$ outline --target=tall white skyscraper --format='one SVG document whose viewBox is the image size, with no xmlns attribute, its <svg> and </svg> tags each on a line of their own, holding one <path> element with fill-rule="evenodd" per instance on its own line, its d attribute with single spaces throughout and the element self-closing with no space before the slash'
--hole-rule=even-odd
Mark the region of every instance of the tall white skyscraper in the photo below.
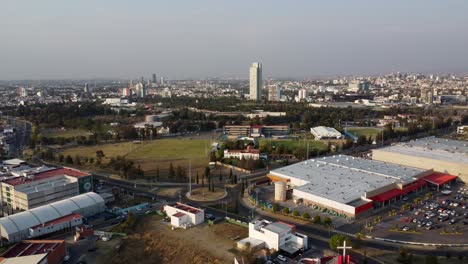
<svg viewBox="0 0 468 264">
<path fill-rule="evenodd" d="M 262 64 L 257 62 L 254 62 L 250 68 L 250 100 L 261 100 L 261 94 L 263 86 L 262 75 Z"/>
</svg>

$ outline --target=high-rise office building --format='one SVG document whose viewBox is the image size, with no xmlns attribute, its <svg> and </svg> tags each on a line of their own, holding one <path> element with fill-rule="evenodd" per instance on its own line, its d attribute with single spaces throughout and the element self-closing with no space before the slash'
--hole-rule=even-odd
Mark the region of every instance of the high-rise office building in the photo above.
<svg viewBox="0 0 468 264">
<path fill-rule="evenodd" d="M 152 83 L 156 84 L 157 82 L 156 74 L 154 73 L 153 72 L 152 79 Z"/>
<path fill-rule="evenodd" d="M 281 90 L 279 85 L 275 84 L 273 85 L 268 86 L 268 101 L 280 101 L 281 97 Z"/>
<path fill-rule="evenodd" d="M 165 82 L 164 77 L 161 77 L 160 80 L 160 84 L 163 85 L 164 85 Z"/>
<path fill-rule="evenodd" d="M 140 82 L 139 83 L 135 85 L 136 92 L 138 97 L 141 98 L 147 97 L 146 96 L 146 88 L 144 84 L 145 83 Z"/>
<path fill-rule="evenodd" d="M 257 62 L 255 62 L 251 65 L 250 70 L 250 100 L 261 100 L 261 94 L 263 86 L 262 77 L 262 64 Z"/>
<path fill-rule="evenodd" d="M 84 93 L 89 93 L 89 87 L 88 83 L 85 83 L 84 88 Z"/>
</svg>

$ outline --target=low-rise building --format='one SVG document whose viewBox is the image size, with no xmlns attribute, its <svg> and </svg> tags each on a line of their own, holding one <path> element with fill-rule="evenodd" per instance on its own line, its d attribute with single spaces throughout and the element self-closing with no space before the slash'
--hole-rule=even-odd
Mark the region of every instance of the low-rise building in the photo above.
<svg viewBox="0 0 468 264">
<path fill-rule="evenodd" d="M 340 139 L 342 138 L 342 134 L 334 128 L 322 126 L 317 126 L 319 127 L 314 127 L 310 129 L 311 132 L 314 136 L 316 140 L 329 139 Z"/>
<path fill-rule="evenodd" d="M 303 234 L 297 233 L 294 225 L 289 224 L 282 222 L 272 222 L 265 220 L 255 221 L 249 223 L 249 237 L 237 242 L 237 246 L 242 249 L 246 248 L 247 246 L 251 248 L 266 248 L 284 252 L 288 255 L 294 255 L 308 248 L 308 237 Z"/>
<path fill-rule="evenodd" d="M 65 240 L 25 240 L 14 245 L 4 252 L 0 257 L 0 264 L 59 264 L 65 260 L 67 253 Z"/>
<path fill-rule="evenodd" d="M 171 220 L 171 225 L 175 227 L 180 227 L 185 228 L 203 223 L 205 215 L 204 210 L 180 203 L 175 203 L 164 206 L 164 210 Z"/>
<path fill-rule="evenodd" d="M 90 174 L 70 168 L 52 168 L 48 167 L 43 170 L 35 170 L 34 168 L 26 167 L 31 169 L 17 171 L 13 170 L 11 176 L 4 179 L 0 182 L 0 194 L 1 202 L 16 210 L 26 210 L 78 195 L 92 190 L 92 177 Z"/>
<path fill-rule="evenodd" d="M 227 150 L 229 149 L 224 150 L 224 158 L 235 158 L 240 160 L 245 159 L 245 160 L 249 159 L 254 160 L 258 160 L 260 157 L 260 153 L 258 149 L 252 149 L 250 145 L 244 150 Z"/>
<path fill-rule="evenodd" d="M 105 202 L 101 196 L 93 192 L 90 192 L 73 197 L 12 215 L 0 218 L 0 236 L 10 242 L 16 242 L 34 237 L 41 236 L 83 224 L 82 218 L 92 216 L 101 213 L 105 211 Z"/>
<path fill-rule="evenodd" d="M 468 134 L 468 126 L 464 125 L 466 126 L 458 126 L 457 129 L 457 134 Z"/>
</svg>

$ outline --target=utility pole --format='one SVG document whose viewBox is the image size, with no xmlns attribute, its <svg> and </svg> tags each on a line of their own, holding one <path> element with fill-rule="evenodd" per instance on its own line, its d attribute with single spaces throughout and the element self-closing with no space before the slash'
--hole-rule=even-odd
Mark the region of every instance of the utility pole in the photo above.
<svg viewBox="0 0 468 264">
<path fill-rule="evenodd" d="M 192 189 L 191 170 L 191 158 L 189 161 L 189 191 L 188 196 L 192 195 L 191 194 Z"/>
</svg>

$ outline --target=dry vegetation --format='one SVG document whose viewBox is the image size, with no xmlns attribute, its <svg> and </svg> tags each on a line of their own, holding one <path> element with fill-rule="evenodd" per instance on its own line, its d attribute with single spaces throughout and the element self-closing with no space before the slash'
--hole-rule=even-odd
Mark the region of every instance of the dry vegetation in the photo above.
<svg viewBox="0 0 468 264">
<path fill-rule="evenodd" d="M 246 237 L 248 230 L 242 227 L 226 223 L 222 223 L 211 226 L 205 224 L 185 230 L 171 230 L 169 225 L 161 222 L 160 217 L 152 216 L 140 222 L 136 228 L 135 233 L 128 236 L 124 241 L 122 248 L 119 253 L 112 258 L 112 263 L 131 263 L 137 261 L 140 263 L 188 263 L 200 264 L 205 263 L 232 263 L 234 255 L 229 250 L 235 247 L 235 242 L 232 238 Z"/>
</svg>

